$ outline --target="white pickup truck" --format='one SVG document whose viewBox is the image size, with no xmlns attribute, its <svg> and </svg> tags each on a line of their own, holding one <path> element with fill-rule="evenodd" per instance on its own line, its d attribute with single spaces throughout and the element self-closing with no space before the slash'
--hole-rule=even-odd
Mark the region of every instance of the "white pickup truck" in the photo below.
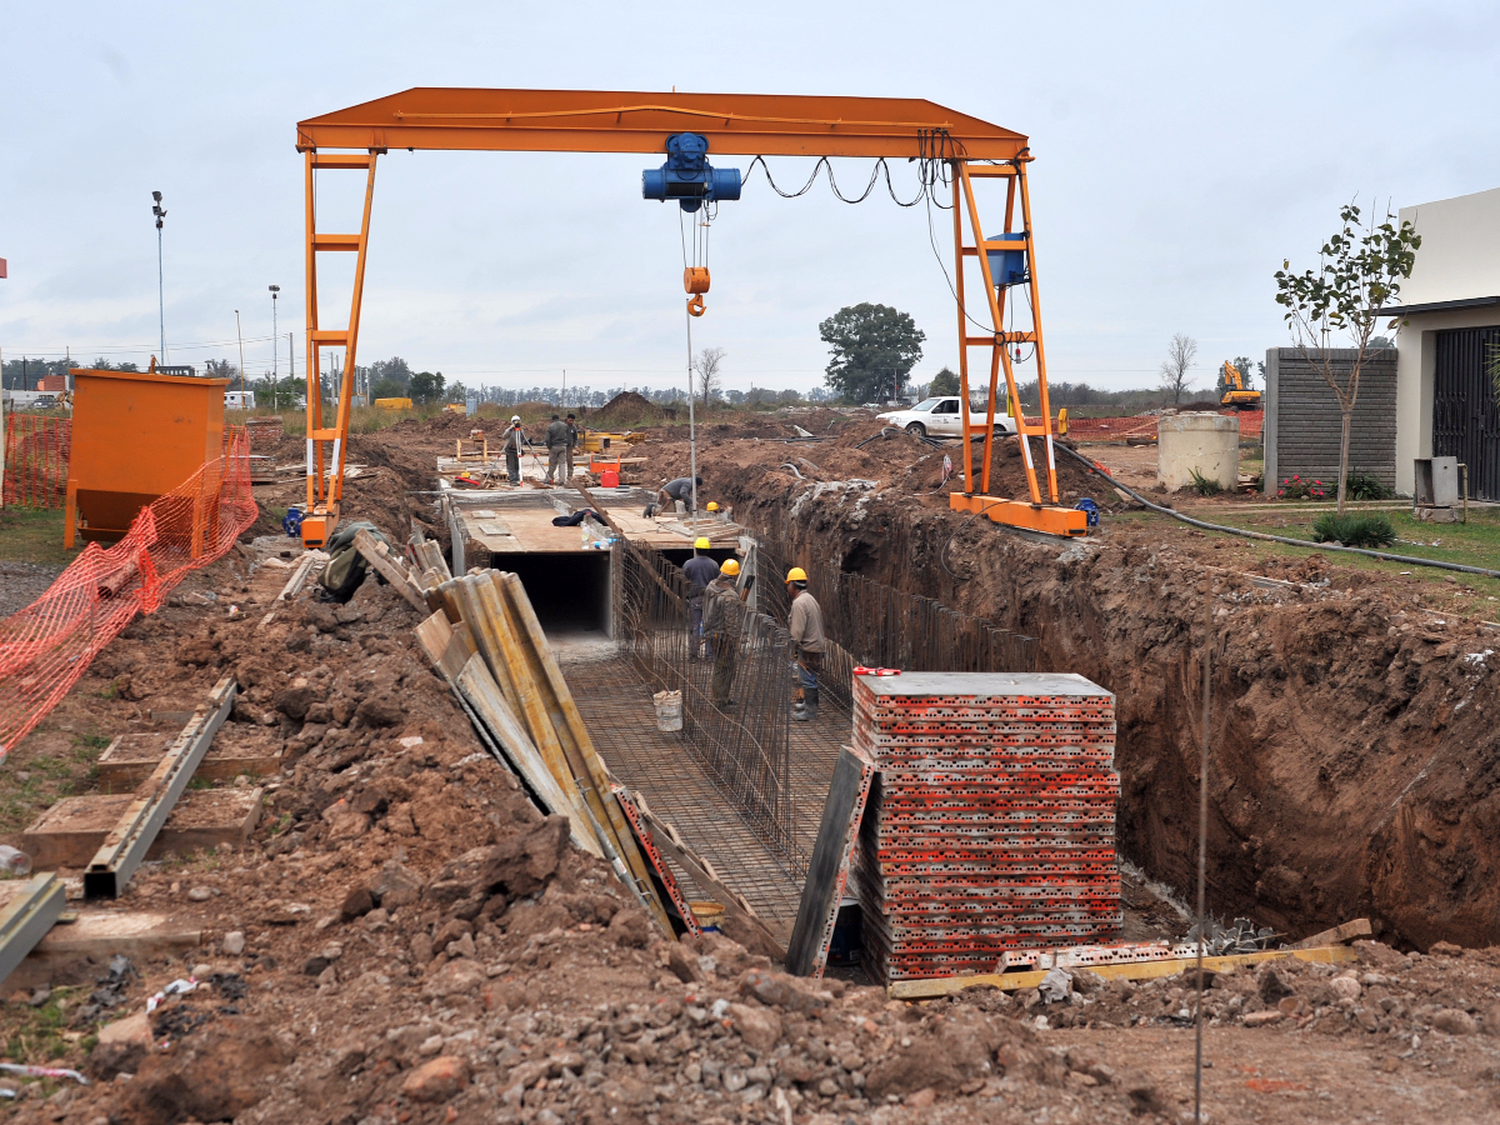
<svg viewBox="0 0 1500 1125">
<path fill-rule="evenodd" d="M 926 399 L 911 408 L 879 414 L 878 419 L 887 425 L 902 428 L 916 436 L 962 437 L 962 399 L 958 396 L 940 396 Z M 1015 420 L 1000 413 L 995 420 L 995 434 L 1015 434 Z M 983 433 L 985 416 L 983 411 L 970 411 L 970 433 Z"/>
</svg>

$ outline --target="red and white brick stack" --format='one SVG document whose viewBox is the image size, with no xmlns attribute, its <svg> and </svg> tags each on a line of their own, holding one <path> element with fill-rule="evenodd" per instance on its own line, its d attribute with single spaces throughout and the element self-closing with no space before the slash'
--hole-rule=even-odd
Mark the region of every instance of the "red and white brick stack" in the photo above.
<svg viewBox="0 0 1500 1125">
<path fill-rule="evenodd" d="M 1114 765 L 1114 695 L 1076 674 L 930 673 L 855 677 L 854 741 L 878 766 L 856 849 L 853 881 L 862 907 L 865 955 L 871 976 L 884 981 L 992 971 L 1007 951 L 1117 940 L 1121 924 L 1120 887 L 1114 844 L 1119 780 Z"/>
</svg>

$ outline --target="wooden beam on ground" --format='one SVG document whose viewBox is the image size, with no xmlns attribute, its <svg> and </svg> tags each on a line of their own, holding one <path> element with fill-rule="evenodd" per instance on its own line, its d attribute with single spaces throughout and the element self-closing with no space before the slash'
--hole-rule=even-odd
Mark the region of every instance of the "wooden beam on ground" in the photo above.
<svg viewBox="0 0 1500 1125">
<path fill-rule="evenodd" d="M 489 576 L 501 595 L 500 600 L 519 646 L 520 654 L 550 724 L 556 732 L 581 793 L 633 876 L 638 880 L 651 911 L 667 938 L 675 937 L 665 906 L 652 885 L 650 866 L 637 844 L 629 823 L 611 789 L 612 778 L 598 754 L 519 577 L 515 574 L 490 571 Z"/>
<path fill-rule="evenodd" d="M 412 581 L 409 573 L 404 564 L 390 553 L 389 549 L 366 530 L 362 529 L 355 535 L 354 546 L 370 565 L 402 596 L 420 612 L 425 615 L 429 610 L 425 596 Z"/>
<path fill-rule="evenodd" d="M 1371 937 L 1372 927 L 1369 919 L 1361 918 L 1352 920 L 1333 928 L 1313 935 L 1294 944 L 1293 949 L 1305 949 L 1340 944 L 1362 937 Z"/>
<path fill-rule="evenodd" d="M 559 784 L 519 720 L 510 709 L 481 658 L 476 655 L 470 658 L 458 679 L 458 687 L 466 701 L 482 719 L 514 770 L 534 792 L 546 811 L 568 817 L 573 843 L 596 857 L 603 858 L 603 851 L 569 787 Z"/>
<path fill-rule="evenodd" d="M 976 987 L 988 987 L 1011 991 L 1038 987 L 1046 975 L 1046 970 L 997 974 L 983 974 L 894 982 L 887 989 L 892 999 L 913 1000 L 932 999 Z M 1336 945 L 1316 948 L 1279 950 L 1204 958 L 1202 964 L 1207 971 L 1222 973 L 1244 966 L 1290 958 L 1319 963 L 1343 963 L 1357 960 L 1357 954 L 1346 946 Z M 1108 979 L 1146 980 L 1170 976 L 1197 969 L 1197 958 L 1173 958 L 1157 961 L 1123 962 L 1088 966 L 1086 970 Z"/>
<path fill-rule="evenodd" d="M 85 897 L 118 897 L 141 862 L 209 748 L 214 736 L 230 713 L 238 691 L 233 677 L 226 677 L 217 684 L 183 730 L 102 845 L 84 874 Z"/>
</svg>

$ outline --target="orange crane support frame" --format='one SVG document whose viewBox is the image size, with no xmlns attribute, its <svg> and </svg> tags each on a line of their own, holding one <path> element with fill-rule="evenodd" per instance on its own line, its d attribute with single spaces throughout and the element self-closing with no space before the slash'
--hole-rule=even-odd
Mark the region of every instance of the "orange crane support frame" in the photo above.
<svg viewBox="0 0 1500 1125">
<path fill-rule="evenodd" d="M 390 149 L 664 153 L 667 135 L 690 131 L 707 137 L 712 154 L 943 159 L 952 169 L 961 390 L 964 414 L 964 492 L 950 495 L 952 508 L 983 513 L 997 523 L 1065 536 L 1086 534 L 1086 513 L 1059 507 L 1026 175 L 1027 137 L 921 99 L 442 88 L 416 88 L 302 122 L 297 125 L 297 149 L 304 154 L 307 282 L 307 507 L 302 524 L 304 544 L 321 546 L 338 523 L 377 159 Z M 988 496 L 999 375 L 1003 371 L 1015 412 L 1030 492 L 1029 502 Z M 365 171 L 367 184 L 359 233 L 319 233 L 313 181 L 318 170 Z M 317 280 L 318 254 L 350 251 L 357 255 L 347 328 L 326 330 L 320 322 Z M 1025 250 L 1031 327 L 1024 331 L 1002 332 L 1006 290 L 996 290 L 985 249 Z M 991 349 L 982 468 L 976 490 L 969 423 L 969 347 Z M 974 180 L 1005 177 L 1007 194 L 1004 232 L 1023 234 L 1023 241 L 986 242 L 979 220 Z M 1020 410 L 1009 345 L 1034 344 L 1041 398 L 1041 423 L 1029 426 Z M 993 333 L 971 335 L 964 300 L 964 265 L 968 257 L 979 260 Z M 319 355 L 325 349 L 344 349 L 342 377 L 331 427 L 323 415 Z M 1042 499 L 1029 438 L 1044 438 L 1048 497 Z M 974 245 L 963 242 L 965 213 Z M 1012 231 L 1018 200 L 1022 228 Z"/>
</svg>

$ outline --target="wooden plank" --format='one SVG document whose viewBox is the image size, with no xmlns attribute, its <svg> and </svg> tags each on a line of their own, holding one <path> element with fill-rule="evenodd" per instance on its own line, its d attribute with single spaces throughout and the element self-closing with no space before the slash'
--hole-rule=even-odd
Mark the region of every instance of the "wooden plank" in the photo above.
<svg viewBox="0 0 1500 1125">
<path fill-rule="evenodd" d="M 1372 936 L 1372 927 L 1368 918 L 1361 918 L 1349 921 L 1338 926 L 1311 936 L 1294 944 L 1293 949 L 1305 949 L 1340 944 L 1362 937 Z"/>
<path fill-rule="evenodd" d="M 281 591 L 276 597 L 275 601 L 284 601 L 296 596 L 302 588 L 322 553 L 318 552 L 307 551 L 295 564 L 291 575 Z"/>
<path fill-rule="evenodd" d="M 469 659 L 458 679 L 458 685 L 465 698 L 482 718 L 517 774 L 525 780 L 547 812 L 567 816 L 570 822 L 570 831 L 575 845 L 602 859 L 603 851 L 573 798 L 550 770 L 518 719 L 508 706 L 480 656 L 476 655 Z"/>
<path fill-rule="evenodd" d="M 634 876 L 642 881 L 657 920 L 668 937 L 674 936 L 669 918 L 650 880 L 650 869 L 636 842 L 622 810 L 610 796 L 611 777 L 595 748 L 518 575 L 489 572 L 503 595 L 501 602 L 520 640 L 522 653 L 555 730 L 573 767 L 584 797 L 603 826 L 610 831 L 617 849 Z"/>
<path fill-rule="evenodd" d="M 133 875 L 202 760 L 214 736 L 231 711 L 238 689 L 233 677 L 225 677 L 214 687 L 206 704 L 201 705 L 150 778 L 142 784 L 138 794 L 99 849 L 84 874 L 84 895 L 117 897 Z"/>
<path fill-rule="evenodd" d="M 160 732 L 142 732 L 119 735 L 100 756 L 97 767 L 97 780 L 101 793 L 133 792 L 158 766 L 172 742 L 171 736 Z M 282 761 L 282 747 L 267 740 L 256 742 L 238 742 L 233 745 L 216 744 L 211 746 L 194 775 L 198 779 L 228 781 L 242 775 L 261 777 L 278 772 Z"/>
<path fill-rule="evenodd" d="M 668 856 L 688 873 L 703 892 L 726 908 L 726 917 L 740 922 L 747 928 L 756 932 L 775 953 L 774 960 L 785 960 L 785 947 L 744 898 L 725 885 L 707 861 L 683 843 L 677 833 L 652 813 L 636 793 L 637 804 L 644 823 L 650 828 L 654 841 Z"/>
<path fill-rule="evenodd" d="M 119 822 L 138 802 L 134 793 L 63 798 L 49 808 L 23 832 L 22 846 L 38 868 L 82 868 L 96 855 Z M 191 791 L 178 800 L 146 851 L 145 858 L 157 860 L 169 852 L 181 855 L 226 844 L 239 846 L 247 842 L 262 811 L 263 789 L 223 789 Z"/>
<path fill-rule="evenodd" d="M 1047 971 L 1032 971 L 1000 974 L 984 974 L 894 982 L 888 988 L 888 994 L 892 999 L 909 1000 L 932 999 L 974 987 L 991 987 L 1004 990 L 1015 990 L 1038 987 Z M 1320 948 L 1279 950 L 1203 958 L 1203 969 L 1219 973 L 1267 961 L 1290 958 L 1319 963 L 1343 963 L 1357 960 L 1357 955 L 1350 947 L 1340 945 Z M 1158 961 L 1125 962 L 1089 966 L 1087 970 L 1107 979 L 1145 980 L 1171 976 L 1197 968 L 1197 958 L 1174 958 Z"/>
<path fill-rule="evenodd" d="M 414 584 L 406 567 L 389 553 L 388 549 L 366 530 L 362 529 L 355 534 L 354 546 L 372 567 L 402 596 L 417 609 L 424 614 L 429 611 L 424 595 Z"/>
<path fill-rule="evenodd" d="M 804 885 L 797 917 L 787 946 L 786 970 L 795 976 L 822 977 L 848 877 L 850 861 L 876 768 L 866 755 L 848 745 L 841 747 Z"/>
</svg>

